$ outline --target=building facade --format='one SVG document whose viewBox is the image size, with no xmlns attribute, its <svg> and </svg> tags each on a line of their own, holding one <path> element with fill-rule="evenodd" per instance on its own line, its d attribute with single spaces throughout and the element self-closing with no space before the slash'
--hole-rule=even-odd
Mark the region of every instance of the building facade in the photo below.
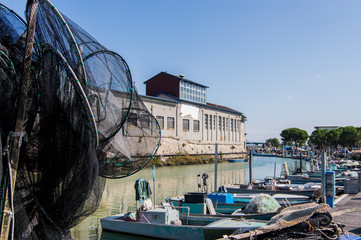
<svg viewBox="0 0 361 240">
<path fill-rule="evenodd" d="M 191 154 L 214 153 L 214 146 L 217 142 L 219 151 L 223 153 L 240 152 L 244 152 L 246 148 L 246 143 L 245 124 L 246 118 L 244 114 L 235 110 L 222 106 L 206 102 L 206 90 L 208 87 L 184 78 L 184 75 L 176 76 L 163 71 L 145 82 L 146 86 L 146 96 L 142 96 L 142 100 L 148 109 L 157 119 L 160 125 L 162 133 L 161 147 L 158 151 L 159 155 L 166 154 L 187 153 Z"/>
</svg>

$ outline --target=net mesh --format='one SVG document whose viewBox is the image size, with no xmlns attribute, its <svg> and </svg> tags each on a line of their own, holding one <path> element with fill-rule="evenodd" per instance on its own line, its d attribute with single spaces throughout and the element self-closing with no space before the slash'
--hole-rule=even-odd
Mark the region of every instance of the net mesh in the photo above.
<svg viewBox="0 0 361 240">
<path fill-rule="evenodd" d="M 127 64 L 121 56 L 107 49 L 76 24 L 61 14 L 49 1 L 39 0 L 37 9 L 35 37 L 32 59 L 31 82 L 26 101 L 26 116 L 24 127 L 28 138 L 28 142 L 22 141 L 14 198 L 15 226 L 14 233 L 16 239 L 71 239 L 69 229 L 77 224 L 97 209 L 105 184 L 105 178 L 119 178 L 128 176 L 140 170 L 153 158 L 160 144 L 160 131 L 159 124 L 145 106 L 133 85 L 131 73 Z M 1 149 L 11 149 L 11 135 L 16 117 L 17 100 L 20 83 L 25 45 L 26 24 L 18 15 L 1 4 L 0 9 L 0 117 Z M 1 173 L 1 210 L 3 210 L 6 187 L 9 179 L 7 165 L 10 160 L 7 156 L 2 163 Z M 30 18 L 28 8 L 25 15 Z"/>
<path fill-rule="evenodd" d="M 325 213 L 330 210 L 330 206 L 326 204 L 309 203 L 305 204 L 297 205 L 289 207 L 284 209 L 278 214 L 271 219 L 268 224 L 258 229 L 261 230 L 274 231 L 290 227 L 307 220 L 315 213 Z"/>
<path fill-rule="evenodd" d="M 254 196 L 251 201 L 247 205 L 245 208 L 244 212 L 247 213 L 267 213 L 276 212 L 280 207 L 280 205 L 274 197 L 268 194 L 260 194 L 255 196 Z"/>
</svg>

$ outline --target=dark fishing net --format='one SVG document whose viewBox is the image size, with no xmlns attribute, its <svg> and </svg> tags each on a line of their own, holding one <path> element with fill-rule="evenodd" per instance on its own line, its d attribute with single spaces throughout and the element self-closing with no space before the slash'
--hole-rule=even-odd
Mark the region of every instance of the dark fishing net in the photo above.
<svg viewBox="0 0 361 240">
<path fill-rule="evenodd" d="M 142 169 L 152 159 L 158 148 L 160 140 L 160 130 L 158 122 L 148 111 L 134 88 L 129 68 L 123 58 L 116 53 L 108 50 L 77 25 L 63 15 L 48 1 L 42 0 L 38 4 L 36 21 L 35 44 L 33 49 L 31 82 L 26 103 L 26 117 L 24 125 L 28 140 L 22 142 L 15 191 L 13 200 L 15 216 L 15 239 L 70 239 L 69 229 L 74 226 L 98 208 L 105 182 L 103 177 L 114 178 L 126 177 Z M 20 83 L 25 45 L 26 25 L 16 14 L 5 7 L 0 6 L 0 107 L 1 113 L 0 117 L 1 149 L 12 150 L 10 142 L 16 116 L 17 94 Z M 6 186 L 9 178 L 7 165 L 8 155 L 3 160 L 3 172 L 1 184 L 1 210 L 3 210 Z M 30 14 L 27 8 L 27 19 Z"/>
</svg>

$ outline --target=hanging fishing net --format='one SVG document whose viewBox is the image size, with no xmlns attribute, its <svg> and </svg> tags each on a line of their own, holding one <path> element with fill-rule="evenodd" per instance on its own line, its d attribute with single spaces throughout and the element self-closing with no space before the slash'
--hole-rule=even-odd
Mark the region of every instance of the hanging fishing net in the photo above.
<svg viewBox="0 0 361 240">
<path fill-rule="evenodd" d="M 11 200 L 12 210 L 15 214 L 15 224 L 10 228 L 17 239 L 70 239 L 69 230 L 98 208 L 106 178 L 119 178 L 128 176 L 142 169 L 154 156 L 159 146 L 160 138 L 160 130 L 158 122 L 148 111 L 134 87 L 128 65 L 120 55 L 107 49 L 81 28 L 62 14 L 48 1 L 40 0 L 37 5 L 35 36 L 31 67 L 31 82 L 28 88 L 25 107 L 26 115 L 16 179 L 14 196 Z M 9 181 L 9 170 L 10 153 L 15 146 L 11 145 L 16 115 L 16 110 L 21 103 L 17 102 L 18 92 L 22 86 L 20 82 L 25 49 L 27 26 L 14 12 L 1 4 L 0 9 L 0 114 L 1 152 L 5 153 L 0 171 L 1 183 L 1 212 L 3 216 L 4 211 L 6 187 Z M 27 4 L 26 15 L 28 21 L 33 15 L 29 13 L 31 4 Z"/>
</svg>

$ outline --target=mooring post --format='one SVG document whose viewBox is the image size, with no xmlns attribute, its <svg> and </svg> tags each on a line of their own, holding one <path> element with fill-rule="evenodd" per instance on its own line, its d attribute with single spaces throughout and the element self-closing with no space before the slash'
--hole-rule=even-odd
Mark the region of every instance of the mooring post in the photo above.
<svg viewBox="0 0 361 240">
<path fill-rule="evenodd" d="M 321 188 L 322 196 L 321 200 L 324 204 L 325 202 L 325 183 L 326 185 L 325 181 L 326 167 L 326 153 L 323 149 L 321 155 Z"/>
<path fill-rule="evenodd" d="M 252 148 L 249 152 L 249 185 L 253 185 L 253 181 L 252 178 L 253 180 L 252 171 L 252 167 L 253 153 Z"/>
<path fill-rule="evenodd" d="M 217 192 L 217 173 L 218 157 L 218 145 L 219 144 L 215 143 L 215 170 L 214 185 L 214 192 Z"/>
</svg>

